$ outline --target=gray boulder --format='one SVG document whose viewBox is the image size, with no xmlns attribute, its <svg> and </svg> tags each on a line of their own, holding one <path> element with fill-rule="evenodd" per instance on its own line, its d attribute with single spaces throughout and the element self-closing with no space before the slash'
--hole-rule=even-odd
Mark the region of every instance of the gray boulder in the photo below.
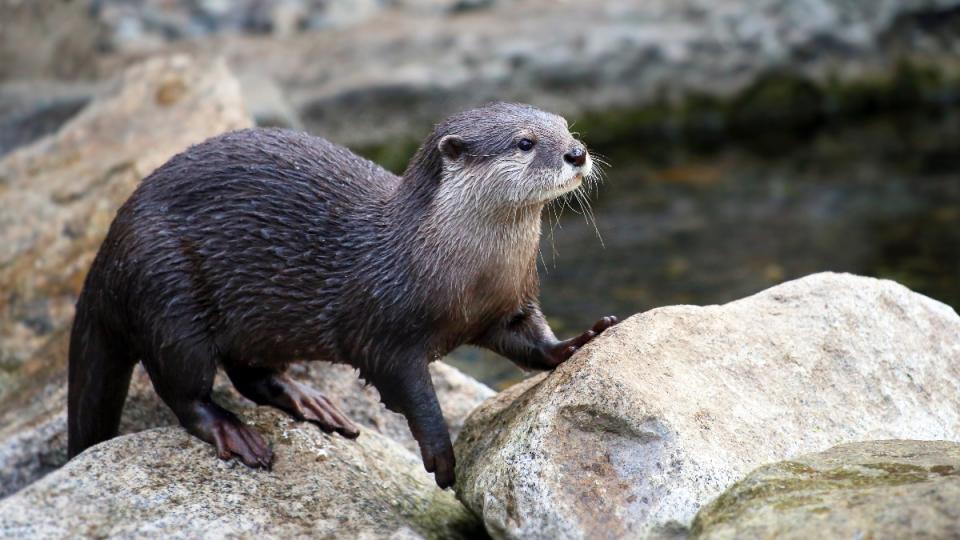
<svg viewBox="0 0 960 540">
<path fill-rule="evenodd" d="M 756 466 L 845 442 L 897 438 L 960 440 L 960 318 L 951 308 L 889 281 L 828 273 L 809 276 L 721 306 L 671 306 L 633 316 L 605 333 L 552 373 L 528 380 L 490 399 L 472 413 L 456 444 L 459 498 L 482 518 L 492 536 L 517 538 L 654 537 L 686 534 L 696 511 Z"/>
<path fill-rule="evenodd" d="M 438 489 L 417 458 L 391 440 L 365 428 L 357 440 L 325 435 L 315 426 L 294 421 L 276 412 L 262 409 L 248 416 L 247 420 L 274 442 L 275 464 L 271 471 L 254 470 L 235 463 L 218 460 L 212 447 L 186 434 L 181 428 L 164 427 L 117 438 L 89 449 L 62 468 L 11 497 L 0 501 L 0 538 L 121 537 L 246 537 L 269 538 L 311 537 L 350 538 L 467 538 L 483 532 L 478 520 L 457 501 L 451 492 Z"/>
<path fill-rule="evenodd" d="M 960 444 L 944 441 L 889 440 L 840 445 L 822 453 L 809 454 L 757 469 L 698 512 L 693 527 L 693 537 L 712 540 L 744 538 L 766 539 L 853 538 L 894 539 L 905 538 L 960 538 Z"/>
</svg>

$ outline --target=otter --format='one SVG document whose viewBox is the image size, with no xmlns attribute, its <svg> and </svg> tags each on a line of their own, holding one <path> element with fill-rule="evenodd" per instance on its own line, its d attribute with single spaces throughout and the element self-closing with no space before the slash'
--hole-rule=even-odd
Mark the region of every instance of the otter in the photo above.
<svg viewBox="0 0 960 540">
<path fill-rule="evenodd" d="M 454 453 L 427 366 L 463 343 L 491 349 L 525 368 L 551 370 L 618 320 L 606 316 L 584 333 L 563 341 L 556 339 L 539 307 L 536 259 L 544 204 L 579 187 L 596 172 L 586 147 L 571 135 L 564 118 L 521 104 L 495 103 L 453 115 L 435 126 L 400 177 L 324 139 L 291 130 L 253 128 L 223 134 L 188 148 L 148 175 L 118 211 L 90 269 L 78 299 L 69 348 L 68 456 L 116 435 L 133 368 L 142 361 L 156 391 L 189 433 L 213 445 L 220 459 L 237 458 L 250 467 L 270 468 L 273 452 L 263 437 L 210 398 L 218 364 L 243 396 L 352 439 L 360 431 L 326 396 L 284 374 L 293 361 L 320 360 L 348 364 L 377 389 L 386 408 L 404 415 L 419 446 L 425 467 L 442 489 L 454 484 Z"/>
</svg>

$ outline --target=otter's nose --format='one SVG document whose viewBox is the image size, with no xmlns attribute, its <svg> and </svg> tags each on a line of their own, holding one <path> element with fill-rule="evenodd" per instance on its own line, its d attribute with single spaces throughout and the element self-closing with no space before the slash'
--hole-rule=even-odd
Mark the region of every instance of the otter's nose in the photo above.
<svg viewBox="0 0 960 540">
<path fill-rule="evenodd" d="M 576 167 L 580 167 L 583 166 L 586 160 L 586 151 L 584 146 L 577 144 L 564 155 L 564 160 L 568 163 Z"/>
</svg>

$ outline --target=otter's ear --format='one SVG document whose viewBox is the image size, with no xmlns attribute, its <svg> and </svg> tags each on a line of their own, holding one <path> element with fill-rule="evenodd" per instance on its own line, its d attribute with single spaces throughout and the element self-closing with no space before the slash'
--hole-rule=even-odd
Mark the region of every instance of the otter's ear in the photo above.
<svg viewBox="0 0 960 540">
<path fill-rule="evenodd" d="M 466 147 L 464 140 L 460 137 L 455 135 L 447 135 L 442 137 L 438 144 L 438 149 L 443 156 L 451 160 L 456 160 L 462 155 Z"/>
</svg>

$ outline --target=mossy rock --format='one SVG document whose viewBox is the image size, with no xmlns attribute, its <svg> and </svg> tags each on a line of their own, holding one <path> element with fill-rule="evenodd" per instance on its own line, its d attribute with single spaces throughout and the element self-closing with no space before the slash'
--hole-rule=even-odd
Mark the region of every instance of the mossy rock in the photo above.
<svg viewBox="0 0 960 540">
<path fill-rule="evenodd" d="M 845 444 L 829 450 L 758 468 L 700 511 L 693 523 L 692 537 L 707 539 L 745 538 L 960 538 L 960 444 L 953 442 L 892 440 Z"/>
</svg>

